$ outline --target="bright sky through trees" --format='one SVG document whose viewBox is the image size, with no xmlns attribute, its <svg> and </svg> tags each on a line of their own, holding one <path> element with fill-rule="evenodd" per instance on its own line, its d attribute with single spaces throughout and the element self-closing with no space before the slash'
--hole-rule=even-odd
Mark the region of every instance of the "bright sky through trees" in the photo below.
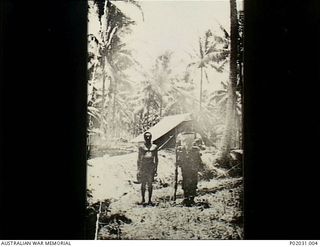
<svg viewBox="0 0 320 247">
<path fill-rule="evenodd" d="M 203 36 L 206 30 L 210 29 L 218 35 L 223 36 L 222 32 L 219 28 L 220 23 L 229 33 L 230 25 L 230 18 L 229 1 L 225 0 L 193 1 L 171 1 L 167 0 L 161 1 L 148 0 L 146 1 L 139 1 L 144 15 L 144 21 L 140 10 L 132 4 L 121 1 L 112 1 L 121 11 L 131 18 L 136 21 L 136 25 L 132 26 L 132 33 L 126 36 L 125 39 L 128 48 L 131 49 L 135 59 L 139 62 L 144 70 L 150 70 L 154 64 L 156 57 L 162 54 L 166 51 L 173 51 L 172 62 L 171 61 L 173 74 L 182 74 L 191 60 L 189 54 L 199 53 L 199 37 Z M 220 88 L 220 82 L 228 80 L 229 73 L 227 65 L 224 73 L 218 73 L 212 68 L 208 73 L 210 85 L 204 84 L 204 89 L 215 90 Z M 98 22 L 95 23 L 90 20 L 89 25 L 89 33 L 95 33 L 98 29 Z M 131 71 L 132 80 L 143 80 L 141 74 Z M 200 81 L 200 71 L 195 70 L 193 74 L 194 81 Z M 238 10 L 243 10 L 242 1 L 238 1 Z"/>
</svg>

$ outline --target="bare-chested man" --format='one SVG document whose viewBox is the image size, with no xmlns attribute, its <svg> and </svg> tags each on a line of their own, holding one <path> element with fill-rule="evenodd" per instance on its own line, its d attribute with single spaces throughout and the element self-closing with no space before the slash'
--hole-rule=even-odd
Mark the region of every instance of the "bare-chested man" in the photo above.
<svg viewBox="0 0 320 247">
<path fill-rule="evenodd" d="M 148 188 L 148 205 L 152 204 L 152 200 L 151 202 L 153 188 L 152 184 L 154 180 L 154 177 L 157 176 L 158 158 L 158 149 L 157 145 L 153 144 L 152 143 L 152 135 L 149 131 L 144 134 L 144 140 L 145 140 L 144 144 L 139 147 L 138 162 L 137 161 L 138 167 L 138 179 L 141 183 L 141 187 L 142 203 L 143 205 L 145 202 L 145 198 L 146 184 Z"/>
</svg>

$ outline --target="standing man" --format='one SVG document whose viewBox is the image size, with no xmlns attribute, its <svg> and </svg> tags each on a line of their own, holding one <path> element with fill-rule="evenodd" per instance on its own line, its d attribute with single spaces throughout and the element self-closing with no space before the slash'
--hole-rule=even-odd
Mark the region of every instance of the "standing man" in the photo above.
<svg viewBox="0 0 320 247">
<path fill-rule="evenodd" d="M 148 188 L 148 205 L 152 204 L 151 197 L 152 199 L 152 193 L 153 189 L 152 184 L 154 180 L 154 177 L 157 176 L 158 158 L 158 149 L 157 145 L 153 144 L 152 143 L 152 134 L 149 132 L 145 132 L 144 137 L 145 141 L 143 145 L 139 147 L 138 159 L 137 163 L 138 167 L 138 171 L 137 178 L 140 183 L 141 181 L 141 188 L 142 202 L 140 203 L 144 204 L 145 202 L 145 198 L 146 184 Z"/>
<path fill-rule="evenodd" d="M 195 204 L 194 199 L 196 195 L 197 186 L 198 182 L 198 175 L 199 167 L 201 163 L 201 157 L 199 145 L 199 140 L 202 141 L 198 134 L 194 132 L 181 132 L 177 137 L 176 146 L 177 164 L 181 169 L 183 182 L 182 180 L 182 188 L 184 192 L 184 197 L 183 204 L 186 206 L 191 206 Z"/>
</svg>

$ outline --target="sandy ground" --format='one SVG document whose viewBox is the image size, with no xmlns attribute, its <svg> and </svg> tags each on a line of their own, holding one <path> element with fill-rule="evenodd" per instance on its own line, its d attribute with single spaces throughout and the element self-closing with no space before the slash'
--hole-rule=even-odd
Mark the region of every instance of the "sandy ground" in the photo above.
<svg viewBox="0 0 320 247">
<path fill-rule="evenodd" d="M 107 155 L 97 158 L 88 161 L 88 188 L 92 193 L 91 204 L 108 200 L 108 210 L 101 214 L 98 239 L 217 239 L 243 239 L 241 200 L 243 196 L 242 178 L 228 178 L 212 179 L 208 181 L 199 181 L 195 207 L 185 207 L 181 205 L 183 191 L 179 184 L 177 192 L 177 201 L 172 201 L 175 168 L 174 163 L 175 159 L 174 152 L 167 150 L 160 150 L 159 158 L 158 176 L 154 184 L 154 191 L 153 196 L 154 206 L 143 206 L 138 204 L 141 199 L 140 192 L 140 185 L 133 183 L 136 176 L 136 167 L 137 153 L 132 153 L 111 157 Z M 207 155 L 203 157 L 208 167 L 212 166 L 212 157 Z M 181 180 L 181 172 L 179 172 L 179 180 Z"/>
</svg>

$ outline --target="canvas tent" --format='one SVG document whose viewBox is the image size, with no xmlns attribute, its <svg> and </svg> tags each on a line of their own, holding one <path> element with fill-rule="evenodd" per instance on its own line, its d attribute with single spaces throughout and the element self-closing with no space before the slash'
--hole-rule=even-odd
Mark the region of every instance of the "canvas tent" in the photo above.
<svg viewBox="0 0 320 247">
<path fill-rule="evenodd" d="M 153 142 L 154 143 L 160 147 L 170 147 L 174 146 L 176 134 L 179 133 L 179 129 L 185 125 L 188 124 L 193 121 L 191 114 L 192 113 L 187 113 L 185 114 L 181 114 L 168 116 L 164 117 L 155 125 L 149 129 L 147 131 L 151 133 Z M 136 143 L 144 142 L 144 138 L 143 136 L 145 132 L 134 138 L 134 139 L 130 141 Z"/>
</svg>

